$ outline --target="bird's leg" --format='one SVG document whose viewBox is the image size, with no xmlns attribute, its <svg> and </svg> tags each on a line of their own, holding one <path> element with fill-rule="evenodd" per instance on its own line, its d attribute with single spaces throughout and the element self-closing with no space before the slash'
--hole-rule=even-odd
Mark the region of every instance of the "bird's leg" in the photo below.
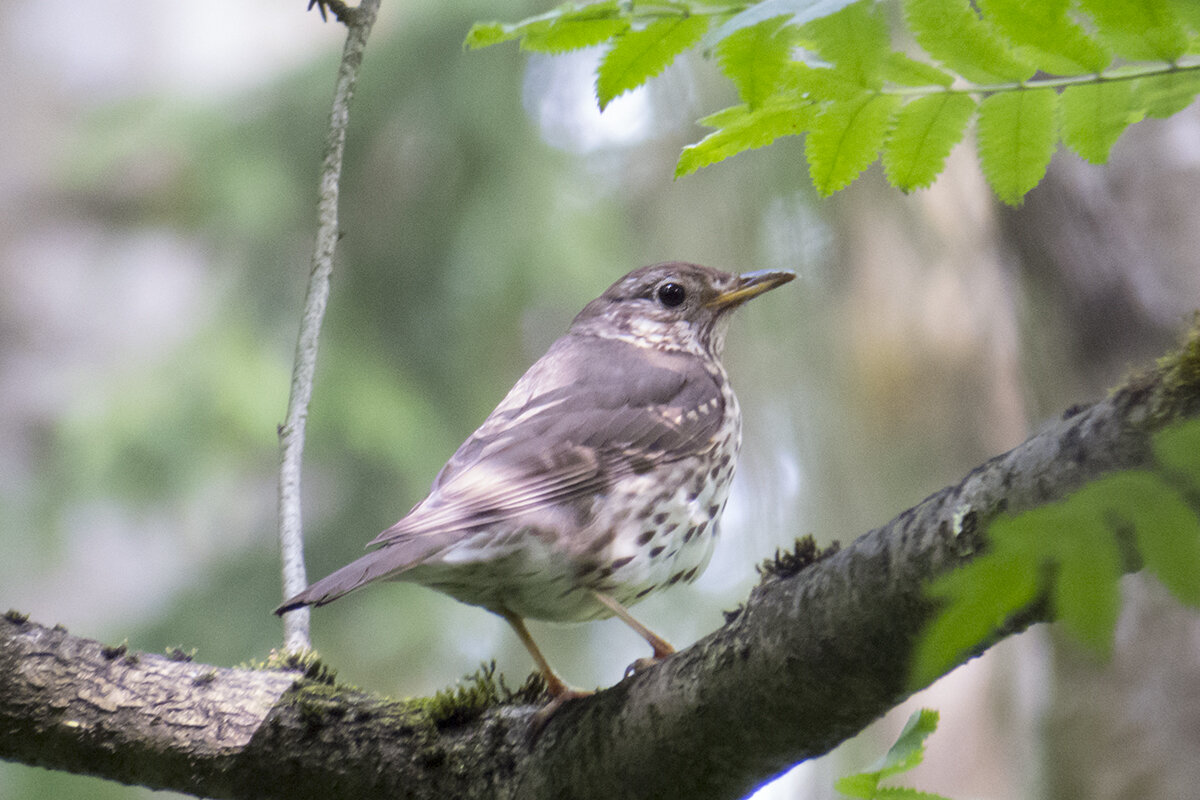
<svg viewBox="0 0 1200 800">
<path fill-rule="evenodd" d="M 674 647 L 633 617 L 627 609 L 612 596 L 592 589 L 592 595 L 615 615 L 643 637 L 653 650 L 652 657 L 639 659 L 629 666 L 626 671 L 626 675 L 639 671 L 655 664 L 676 652 Z"/>
<path fill-rule="evenodd" d="M 546 684 L 548 693 L 557 700 L 560 696 L 563 700 L 585 696 L 592 693 L 570 688 L 555 672 L 537 646 L 524 623 L 523 619 L 515 614 L 506 610 L 500 610 L 500 614 L 510 625 L 534 660 Z"/>
<path fill-rule="evenodd" d="M 533 716 L 531 723 L 534 737 L 538 736 L 550 718 L 569 700 L 587 696 L 593 693 L 569 687 L 555 672 L 537 646 L 524 623 L 523 619 L 515 614 L 506 610 L 497 612 L 508 622 L 533 658 L 546 684 L 547 690 L 552 697 L 551 701 Z"/>
</svg>

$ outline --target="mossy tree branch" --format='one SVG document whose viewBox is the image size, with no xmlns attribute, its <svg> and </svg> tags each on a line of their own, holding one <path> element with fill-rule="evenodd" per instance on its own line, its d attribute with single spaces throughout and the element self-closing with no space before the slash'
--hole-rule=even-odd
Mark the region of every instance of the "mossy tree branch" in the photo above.
<svg viewBox="0 0 1200 800">
<path fill-rule="evenodd" d="M 589 798 L 594 797 L 737 797 L 798 761 L 828 752 L 921 687 L 909 685 L 907 667 L 921 631 L 934 612 L 922 589 L 931 579 L 971 559 L 982 545 L 982 530 L 1001 510 L 1020 511 L 1058 500 L 1103 473 L 1149 465 L 1152 434 L 1169 423 L 1200 417 L 1200 321 L 1182 350 L 1093 405 L 1070 410 L 1062 419 L 840 551 L 798 572 L 786 568 L 767 576 L 728 624 L 670 659 L 588 699 L 568 703 L 535 737 L 530 724 L 537 705 L 493 702 L 502 694 L 488 676 L 460 695 L 398 702 L 325 682 L 314 670 L 226 669 L 111 648 L 9 615 L 0 622 L 0 758 L 212 797 L 248 798 L 411 797 Z M 1048 605 L 1037 602 L 995 635 L 997 640 L 1049 617 Z"/>
</svg>

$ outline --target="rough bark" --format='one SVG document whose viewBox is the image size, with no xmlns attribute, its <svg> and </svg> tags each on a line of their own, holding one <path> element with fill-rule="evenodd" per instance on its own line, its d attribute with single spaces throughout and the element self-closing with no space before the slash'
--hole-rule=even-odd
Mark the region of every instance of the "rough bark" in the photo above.
<svg viewBox="0 0 1200 800">
<path fill-rule="evenodd" d="M 1200 415 L 1200 324 L 1183 350 L 1096 404 L 1072 410 L 1018 447 L 994 459 L 837 553 L 793 574 L 783 571 L 755 589 L 730 623 L 666 661 L 590 698 L 566 704 L 536 736 L 531 722 L 536 705 L 481 705 L 478 698 L 393 701 L 286 672 L 212 667 L 111 648 L 11 616 L 0 622 L 0 758 L 212 797 L 252 798 L 495 797 L 505 798 L 736 797 L 798 761 L 825 753 L 920 688 L 908 685 L 906 667 L 922 627 L 934 611 L 922 593 L 925 583 L 978 553 L 986 524 L 1001 510 L 1018 511 L 1056 500 L 1111 470 L 1151 466 L 1150 436 L 1165 424 Z M 1048 617 L 1044 603 L 1022 613 L 997 639 Z"/>
</svg>

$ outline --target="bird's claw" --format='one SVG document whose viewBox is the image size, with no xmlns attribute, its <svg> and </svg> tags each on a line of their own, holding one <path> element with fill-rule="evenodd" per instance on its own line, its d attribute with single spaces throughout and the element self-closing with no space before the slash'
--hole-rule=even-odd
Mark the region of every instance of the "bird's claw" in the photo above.
<svg viewBox="0 0 1200 800">
<path fill-rule="evenodd" d="M 652 656 L 647 656 L 636 660 L 632 663 L 628 665 L 623 676 L 626 678 L 650 668 L 661 662 L 663 658 Z"/>
<path fill-rule="evenodd" d="M 572 689 L 568 689 L 555 695 L 548 704 L 535 713 L 531 720 L 531 732 L 534 739 L 538 737 L 552 716 L 567 702 L 592 695 L 595 692 Z"/>
</svg>

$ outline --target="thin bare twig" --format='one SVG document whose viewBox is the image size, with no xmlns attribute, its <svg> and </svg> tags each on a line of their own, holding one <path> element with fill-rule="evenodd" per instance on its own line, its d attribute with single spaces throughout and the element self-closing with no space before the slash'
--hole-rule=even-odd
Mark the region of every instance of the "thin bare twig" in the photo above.
<svg viewBox="0 0 1200 800">
<path fill-rule="evenodd" d="M 320 183 L 317 235 L 296 350 L 291 388 L 286 418 L 278 432 L 280 442 L 279 525 L 284 600 L 307 586 L 304 563 L 301 506 L 301 465 L 308 408 L 311 397 L 320 330 L 327 304 L 334 251 L 339 234 L 338 211 L 339 190 L 350 104 L 360 69 L 367 39 L 377 16 L 380 0 L 363 0 L 358 7 L 337 15 L 349 28 L 339 69 Z M 308 608 L 301 608 L 284 615 L 284 645 L 287 650 L 305 650 L 310 648 Z"/>
</svg>

